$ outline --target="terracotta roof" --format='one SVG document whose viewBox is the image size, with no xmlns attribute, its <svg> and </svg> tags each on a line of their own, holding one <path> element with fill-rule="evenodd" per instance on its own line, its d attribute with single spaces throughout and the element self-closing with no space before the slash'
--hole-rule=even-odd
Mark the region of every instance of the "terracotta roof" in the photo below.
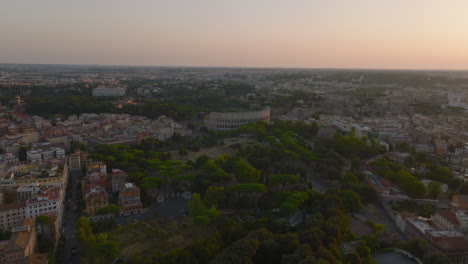
<svg viewBox="0 0 468 264">
<path fill-rule="evenodd" d="M 26 203 L 25 201 L 16 201 L 12 203 L 4 204 L 0 205 L 0 211 L 6 211 L 10 210 L 17 209 L 25 207 Z"/>
<path fill-rule="evenodd" d="M 452 203 L 454 200 L 458 200 L 460 202 L 464 203 L 468 203 L 468 195 L 454 195 L 452 198 Z"/>
<path fill-rule="evenodd" d="M 32 227 L 35 223 L 35 220 L 32 218 L 25 218 L 22 223 L 23 226 L 27 226 L 28 225 Z"/>
<path fill-rule="evenodd" d="M 468 243 L 464 237 L 460 236 L 456 237 L 442 237 L 436 238 L 433 240 L 433 244 L 437 247 L 442 250 L 452 250 L 461 249 L 465 251 L 468 251 Z"/>
<path fill-rule="evenodd" d="M 21 250 L 25 249 L 29 239 L 29 232 L 25 231 L 19 231 L 21 232 L 16 232 L 12 237 L 11 243 L 8 244 L 6 249 L 5 251 L 7 252 Z"/>
<path fill-rule="evenodd" d="M 5 250 L 5 252 L 17 251 L 18 250 L 24 250 L 26 247 L 29 241 L 31 234 L 31 229 L 34 228 L 34 219 L 30 218 L 25 218 L 23 221 L 22 226 L 29 226 L 29 228 L 24 230 L 14 232 L 10 239 L 10 240 Z"/>
<path fill-rule="evenodd" d="M 391 182 L 384 178 L 380 177 L 377 179 L 381 184 L 383 186 L 389 188 L 393 187 L 393 184 Z"/>
<path fill-rule="evenodd" d="M 29 238 L 29 233 L 26 231 L 21 231 L 13 234 L 11 238 L 5 249 L 5 252 L 10 252 L 14 251 L 23 250 L 25 249 Z"/>
<path fill-rule="evenodd" d="M 43 186 L 40 192 L 35 199 L 29 199 L 26 203 L 31 204 L 38 203 L 46 201 L 58 200 L 60 197 L 61 187 L 57 186 Z"/>
<path fill-rule="evenodd" d="M 85 194 L 85 199 L 99 197 L 103 197 L 108 198 L 108 194 L 107 193 L 104 189 L 99 186 L 94 186 L 88 190 Z"/>
<path fill-rule="evenodd" d="M 454 212 L 450 210 L 439 210 L 434 213 L 439 215 L 455 226 L 459 226 L 461 224 L 456 216 L 455 212 Z"/>
<path fill-rule="evenodd" d="M 30 119 L 31 117 L 22 113 L 16 112 L 14 112 L 13 115 L 17 116 L 24 119 Z"/>
<path fill-rule="evenodd" d="M 400 213 L 401 217 L 405 218 L 406 219 L 413 219 L 417 218 L 417 216 L 409 212 L 405 211 L 401 212 Z"/>
</svg>

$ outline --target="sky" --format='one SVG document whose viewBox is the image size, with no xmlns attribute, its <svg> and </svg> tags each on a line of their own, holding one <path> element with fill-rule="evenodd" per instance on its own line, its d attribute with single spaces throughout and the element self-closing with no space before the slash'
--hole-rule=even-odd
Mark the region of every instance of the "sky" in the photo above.
<svg viewBox="0 0 468 264">
<path fill-rule="evenodd" d="M 133 0 L 0 0 L 0 63 L 81 64 L 177 66 L 329 68 L 405 69 L 468 69 L 468 0 L 462 0 Z"/>
</svg>

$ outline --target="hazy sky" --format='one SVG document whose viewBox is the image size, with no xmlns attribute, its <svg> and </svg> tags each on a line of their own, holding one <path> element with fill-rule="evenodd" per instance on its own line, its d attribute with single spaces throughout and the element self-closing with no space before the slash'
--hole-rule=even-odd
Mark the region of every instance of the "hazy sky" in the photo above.
<svg viewBox="0 0 468 264">
<path fill-rule="evenodd" d="M 369 68 L 393 68 L 468 69 L 468 0 L 164 0 L 0 0 L 0 63 L 116 64 L 121 65 L 286 67 Z"/>
</svg>

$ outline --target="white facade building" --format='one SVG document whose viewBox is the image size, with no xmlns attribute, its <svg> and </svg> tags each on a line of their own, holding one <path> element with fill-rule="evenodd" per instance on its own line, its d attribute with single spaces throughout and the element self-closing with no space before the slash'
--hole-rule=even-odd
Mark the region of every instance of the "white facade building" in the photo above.
<svg viewBox="0 0 468 264">
<path fill-rule="evenodd" d="M 24 201 L 30 199 L 35 199 L 40 191 L 40 186 L 38 183 L 34 183 L 32 184 L 28 184 L 20 186 L 16 191 L 16 200 Z"/>
<path fill-rule="evenodd" d="M 43 215 L 54 214 L 61 215 L 62 207 L 62 191 L 60 187 L 56 186 L 48 186 L 47 188 L 43 188 L 40 194 L 38 194 L 36 199 L 31 199 L 27 201 L 26 206 L 26 217 L 31 218 L 35 218 L 38 216 Z M 61 217 L 57 218 L 60 219 Z"/>
<path fill-rule="evenodd" d="M 34 163 L 49 160 L 55 158 L 65 158 L 65 151 L 63 148 L 53 147 L 52 148 L 44 149 L 31 150 L 27 151 L 27 160 Z"/>
<path fill-rule="evenodd" d="M 26 215 L 25 208 L 25 202 L 18 201 L 13 203 L 0 205 L 0 230 L 5 231 L 11 231 L 11 229 L 18 226 L 24 219 Z"/>
<path fill-rule="evenodd" d="M 27 160 L 34 163 L 42 161 L 42 152 L 37 150 L 30 150 L 28 151 L 27 152 Z"/>
</svg>

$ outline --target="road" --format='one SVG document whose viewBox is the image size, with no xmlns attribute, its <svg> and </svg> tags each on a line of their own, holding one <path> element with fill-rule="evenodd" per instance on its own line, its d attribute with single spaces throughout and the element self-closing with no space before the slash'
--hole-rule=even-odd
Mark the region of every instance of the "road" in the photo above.
<svg viewBox="0 0 468 264">
<path fill-rule="evenodd" d="M 367 207 L 369 206 L 363 206 L 361 213 L 365 218 L 381 224 L 384 224 L 386 229 L 393 232 L 397 233 L 403 236 L 406 236 L 401 231 L 396 225 L 396 224 L 393 220 L 388 214 L 380 203 L 376 201 L 376 202 L 371 203 L 372 207 L 372 208 Z"/>
<path fill-rule="evenodd" d="M 306 177 L 309 183 L 310 182 L 312 184 L 312 188 L 315 190 L 321 192 L 319 193 L 324 193 L 328 190 L 334 188 L 331 184 L 322 179 L 320 175 L 316 172 L 315 172 L 313 168 L 309 166 L 309 168 L 307 170 Z"/>
<path fill-rule="evenodd" d="M 184 199 L 175 199 L 171 200 L 167 200 L 163 203 L 157 204 L 159 203 L 154 203 L 148 207 L 143 210 L 140 214 L 129 216 L 122 216 L 115 219 L 117 224 L 122 225 L 129 223 L 133 221 L 142 221 L 157 217 L 168 218 L 173 218 L 181 216 L 185 216 L 186 212 L 186 205 L 188 201 Z"/>
<path fill-rule="evenodd" d="M 79 202 L 81 199 L 80 188 L 79 188 L 82 177 L 82 173 L 80 169 L 79 171 L 71 171 L 69 174 L 69 179 L 65 202 L 69 206 L 65 208 L 64 217 L 62 228 L 63 234 L 65 238 L 64 263 L 71 263 L 76 264 L 80 263 L 80 255 L 71 256 L 71 248 L 79 248 L 78 239 L 77 241 L 76 234 L 77 229 L 76 226 L 76 222 L 80 215 L 79 214 L 80 210 L 79 206 L 80 206 Z M 78 210 L 74 210 L 76 205 Z"/>
</svg>

